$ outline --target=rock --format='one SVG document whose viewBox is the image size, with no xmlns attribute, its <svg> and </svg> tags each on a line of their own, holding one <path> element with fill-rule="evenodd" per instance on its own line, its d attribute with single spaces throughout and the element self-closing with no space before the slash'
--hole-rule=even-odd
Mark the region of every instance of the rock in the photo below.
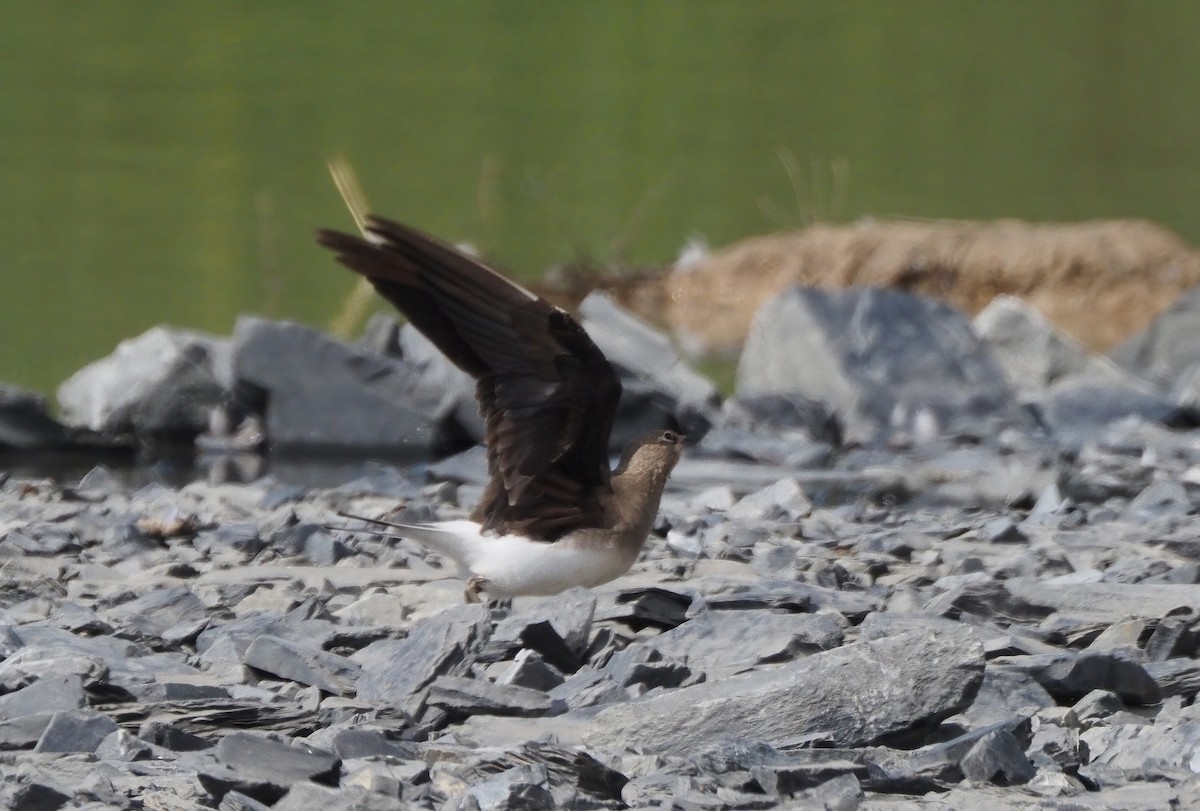
<svg viewBox="0 0 1200 811">
<path fill-rule="evenodd" d="M 156 589 L 119 605 L 106 609 L 105 615 L 118 627 L 150 637 L 160 637 L 166 630 L 183 622 L 198 621 L 204 617 L 206 607 L 199 597 L 186 587 L 177 586 Z"/>
<path fill-rule="evenodd" d="M 686 618 L 687 607 L 692 603 L 690 597 L 665 589 L 652 587 L 623 590 L 616 595 L 614 606 L 598 614 L 598 618 L 622 621 L 636 628 L 651 626 L 667 629 L 681 624 Z"/>
<path fill-rule="evenodd" d="M 1063 380 L 1029 401 L 1040 423 L 1069 445 L 1079 445 L 1090 441 L 1100 428 L 1127 418 L 1135 418 L 1145 422 L 1180 428 L 1194 427 L 1197 423 L 1197 413 L 1190 408 L 1179 404 L 1169 397 L 1134 385 L 1098 384 L 1089 378 Z"/>
<path fill-rule="evenodd" d="M 452 418 L 453 403 L 444 400 L 444 393 L 427 389 L 422 378 L 403 363 L 337 342 L 316 330 L 296 324 L 242 316 L 237 322 L 232 341 L 234 375 L 239 385 L 250 386 L 264 393 L 266 428 L 272 447 L 368 449 L 373 453 L 396 453 L 423 454 L 445 447 L 455 431 L 447 429 L 447 420 Z"/>
<path fill-rule="evenodd" d="M 456 367 L 418 330 L 409 323 L 400 328 L 397 341 L 399 354 L 409 368 L 421 379 L 421 388 L 442 393 L 441 401 L 448 408 L 460 435 L 473 442 L 482 442 L 484 435 L 484 425 L 475 396 L 475 381 L 466 373 Z"/>
<path fill-rule="evenodd" d="M 989 782 L 1001 785 L 1018 785 L 1026 783 L 1034 776 L 1035 770 L 1024 753 L 1024 748 L 1008 730 L 998 729 L 990 732 L 978 740 L 961 760 L 960 764 L 966 779 L 979 783 Z"/>
<path fill-rule="evenodd" d="M 61 675 L 48 675 L 38 679 L 22 689 L 0 696 L 0 719 L 14 719 L 38 713 L 56 712 L 77 709 L 86 706 L 86 697 L 83 690 L 83 681 L 79 675 L 69 673 Z"/>
<path fill-rule="evenodd" d="M 199 761 L 198 779 L 205 789 L 219 799 L 232 789 L 272 806 L 282 798 L 291 786 L 299 781 L 336 782 L 340 767 L 340 760 L 330 753 L 249 733 L 237 732 L 224 736 L 205 759 Z"/>
<path fill-rule="evenodd" d="M 943 303 L 894 290 L 853 288 L 834 292 L 793 287 L 763 305 L 756 315 L 737 370 L 737 396 L 741 398 L 766 394 L 796 394 L 828 404 L 843 422 L 847 440 L 860 442 L 876 440 L 897 430 L 925 439 L 971 426 L 977 431 L 994 418 L 1019 425 L 1021 421 L 1000 367 L 976 338 L 964 316 Z"/>
<path fill-rule="evenodd" d="M 432 683 L 429 689 L 427 701 L 432 705 L 443 708 L 453 717 L 462 717 L 479 714 L 488 715 L 508 715 L 531 717 L 565 712 L 567 708 L 565 702 L 553 700 L 542 691 L 513 685 L 504 685 L 484 680 L 447 676 L 440 676 Z"/>
<path fill-rule="evenodd" d="M 170 751 L 177 752 L 198 751 L 210 748 L 214 745 L 211 741 L 186 731 L 172 724 L 157 720 L 148 720 L 139 727 L 138 737 L 146 742 Z"/>
<path fill-rule="evenodd" d="M 293 784 L 282 799 L 271 807 L 273 811 L 311 811 L 316 808 L 325 811 L 406 811 L 409 806 L 396 798 L 389 797 L 354 786 L 338 789 L 331 788 L 315 784 L 302 782 Z"/>
<path fill-rule="evenodd" d="M 156 435 L 175 435 L 190 438 L 206 428 L 209 412 L 225 399 L 228 386 L 229 342 L 219 337 L 194 331 L 160 326 L 119 344 L 112 355 L 92 363 L 75 373 L 60 386 L 57 395 L 66 424 L 109 434 L 132 433 Z"/>
<path fill-rule="evenodd" d="M 1180 696 L 1193 701 L 1200 692 L 1200 661 L 1190 658 L 1174 658 L 1159 662 L 1148 662 L 1142 666 L 1159 687 L 1163 697 Z"/>
<path fill-rule="evenodd" d="M 727 517 L 734 521 L 795 521 L 809 514 L 812 510 L 812 504 L 799 483 L 794 479 L 782 479 L 774 484 L 743 497 L 727 511 Z"/>
<path fill-rule="evenodd" d="M 81 708 L 57 712 L 53 715 L 34 748 L 35 752 L 93 752 L 108 735 L 117 730 L 117 725 L 107 716 L 93 710 Z"/>
<path fill-rule="evenodd" d="M 65 444 L 69 437 L 67 429 L 48 414 L 45 398 L 40 395 L 0 382 L 0 449 L 10 448 L 27 450 L 56 448 Z"/>
<path fill-rule="evenodd" d="M 1168 390 L 1194 366 L 1200 349 L 1200 331 L 1197 326 L 1200 309 L 1200 287 L 1192 287 L 1184 292 L 1167 310 L 1162 313 L 1143 331 L 1129 338 L 1111 350 L 1108 356 L 1117 364 L 1128 371 L 1149 381 L 1162 390 Z"/>
<path fill-rule="evenodd" d="M 565 680 L 563 673 L 549 664 L 545 660 L 537 651 L 526 648 L 518 652 L 510 669 L 497 681 L 501 684 L 517 686 L 544 691 L 548 691 L 562 684 Z"/>
<path fill-rule="evenodd" d="M 646 407 L 665 410 L 664 415 L 694 442 L 699 441 L 716 419 L 721 399 L 714 384 L 690 368 L 675 349 L 667 336 L 651 327 L 622 308 L 610 297 L 602 293 L 591 293 L 579 305 L 580 324 L 617 370 L 628 393 L 622 396 L 624 401 L 644 399 L 646 404 L 635 408 L 627 401 L 619 411 L 611 445 L 620 449 L 635 435 L 659 426 L 645 422 Z"/>
<path fill-rule="evenodd" d="M 279 677 L 315 687 L 329 693 L 339 695 L 354 695 L 355 683 L 361 675 L 361 668 L 349 659 L 314 647 L 275 637 L 264 635 L 255 639 L 243 656 L 243 661 L 246 665 Z"/>
<path fill-rule="evenodd" d="M 420 693 L 439 676 L 461 676 L 468 671 L 477 653 L 485 643 L 490 629 L 486 610 L 480 605 L 467 605 L 445 610 L 421 622 L 403 640 L 387 640 L 373 643 L 352 656 L 351 660 L 363 668 L 363 674 L 356 683 L 359 700 L 382 705 L 403 707 L 414 713 L 420 709 Z"/>
<path fill-rule="evenodd" d="M 458 801 L 459 808 L 476 808 L 482 811 L 535 811 L 542 809 L 549 811 L 557 807 L 553 796 L 547 787 L 548 779 L 544 768 L 537 765 L 517 766 L 495 775 L 473 786 Z"/>
<path fill-rule="evenodd" d="M 1085 652 L 1080 654 L 1069 653 L 1036 655 L 1025 657 L 1010 657 L 1009 663 L 1026 671 L 1057 699 L 1076 701 L 1094 690 L 1107 690 L 1116 694 L 1127 703 L 1140 705 L 1157 703 L 1162 695 L 1156 683 L 1141 665 L 1113 652 Z"/>
<path fill-rule="evenodd" d="M 1010 384 L 1019 391 L 1037 391 L 1065 379 L 1086 378 L 1100 384 L 1130 384 L 1137 380 L 1107 358 L 1093 354 L 1072 337 L 1060 330 L 1033 305 L 1015 296 L 1002 294 L 995 297 L 972 321 L 972 327 L 1004 371 Z"/>
<path fill-rule="evenodd" d="M 595 746 L 638 745 L 649 751 L 684 752 L 697 748 L 710 736 L 735 734 L 777 744 L 815 733 L 836 746 L 858 746 L 917 727 L 928 725 L 967 707 L 983 676 L 982 646 L 968 631 L 956 629 L 932 634 L 905 634 L 885 640 L 845 645 L 771 670 L 756 672 L 681 689 L 633 703 L 603 709 L 592 721 L 584 740 Z"/>
<path fill-rule="evenodd" d="M 692 670 L 704 672 L 710 681 L 752 669 L 767 662 L 784 662 L 809 654 L 837 647 L 842 642 L 844 621 L 831 613 L 809 614 L 776 613 L 767 611 L 724 611 L 708 610 L 647 642 L 667 658 L 686 662 Z"/>
<path fill-rule="evenodd" d="M 55 811 L 71 800 L 71 796 L 50 785 L 42 783 L 29 783 L 17 785 L 6 786 L 0 794 L 0 803 L 10 811 Z"/>
</svg>

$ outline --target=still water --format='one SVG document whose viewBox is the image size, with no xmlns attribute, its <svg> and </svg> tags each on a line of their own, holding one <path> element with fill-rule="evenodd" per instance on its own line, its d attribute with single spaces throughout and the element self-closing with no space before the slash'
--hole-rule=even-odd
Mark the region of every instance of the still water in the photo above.
<svg viewBox="0 0 1200 811">
<path fill-rule="evenodd" d="M 754 234 L 823 219 L 882 217 L 1075 219 L 1116 216 L 1150 217 L 1200 242 L 1200 4 L 1184 0 L 1139 4 L 1119 2 L 716 2 L 564 3 L 557 0 L 403 3 L 255 2 L 173 3 L 127 0 L 102 3 L 44 2 L 8 5 L 0 35 L 0 380 L 48 392 L 79 365 L 109 352 L 116 342 L 162 322 L 227 333 L 241 311 L 328 325 L 353 284 L 311 241 L 316 225 L 353 226 L 326 174 L 326 160 L 341 154 L 359 171 L 373 208 L 455 240 L 469 240 L 517 275 L 533 275 L 562 260 L 665 262 L 695 233 L 717 246 Z"/>
</svg>

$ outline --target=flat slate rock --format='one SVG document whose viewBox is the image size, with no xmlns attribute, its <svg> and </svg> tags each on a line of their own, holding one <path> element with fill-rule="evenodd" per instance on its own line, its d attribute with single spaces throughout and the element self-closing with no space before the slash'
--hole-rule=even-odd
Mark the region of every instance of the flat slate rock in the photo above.
<svg viewBox="0 0 1200 811">
<path fill-rule="evenodd" d="M 35 752 L 93 752 L 109 734 L 117 730 L 117 724 L 106 715 L 90 709 L 81 708 L 54 713 L 34 748 Z"/>
<path fill-rule="evenodd" d="M 307 781 L 335 783 L 339 775 L 341 760 L 331 753 L 254 734 L 237 732 L 224 736 L 210 752 L 198 756 L 200 783 L 218 799 L 233 789 L 267 804 L 276 803 L 296 782 Z"/>
<path fill-rule="evenodd" d="M 405 708 L 414 714 L 420 707 L 419 694 L 439 676 L 461 676 L 469 670 L 475 656 L 485 643 L 490 632 L 490 619 L 486 608 L 480 605 L 464 605 L 445 610 L 420 622 L 403 640 L 387 640 L 373 643 L 352 656 L 352 660 L 364 669 L 357 683 L 358 698 L 368 703 Z"/>
<path fill-rule="evenodd" d="M 967 707 L 982 679 L 984 665 L 982 645 L 967 628 L 924 634 L 906 634 L 873 642 L 849 644 L 770 670 L 735 676 L 604 709 L 592 720 L 583 740 L 594 746 L 638 746 L 652 752 L 681 753 L 697 749 L 714 736 L 734 734 L 777 745 L 814 733 L 835 746 L 860 746 L 915 727 L 930 725 Z"/>
<path fill-rule="evenodd" d="M 465 717 L 471 715 L 505 715 L 531 717 L 565 712 L 567 707 L 564 701 L 551 699 L 545 692 L 525 687 L 500 684 L 486 680 L 447 676 L 441 676 L 430 685 L 427 700 L 429 704 L 443 708 L 453 716 Z"/>
<path fill-rule="evenodd" d="M 664 656 L 686 662 L 693 671 L 703 671 L 710 681 L 748 670 L 765 663 L 790 661 L 801 656 L 836 647 L 842 643 L 845 621 L 830 613 L 811 614 L 777 613 L 763 610 L 745 611 L 720 611 L 710 610 L 697 615 L 677 627 L 649 640 L 648 644 L 660 651 Z"/>
<path fill-rule="evenodd" d="M 288 680 L 315 687 L 329 693 L 346 696 L 355 693 L 355 684 L 361 673 L 361 667 L 347 658 L 315 647 L 276 637 L 265 635 L 255 639 L 243 656 L 243 664 Z"/>
</svg>

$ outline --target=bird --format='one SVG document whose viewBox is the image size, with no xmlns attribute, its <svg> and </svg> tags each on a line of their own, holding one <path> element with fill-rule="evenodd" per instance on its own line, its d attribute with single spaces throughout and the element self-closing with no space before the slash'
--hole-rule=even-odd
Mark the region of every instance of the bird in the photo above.
<svg viewBox="0 0 1200 811">
<path fill-rule="evenodd" d="M 573 316 L 451 245 L 407 225 L 375 215 L 365 218 L 361 236 L 327 229 L 318 230 L 318 242 L 335 253 L 337 261 L 364 277 L 454 364 L 475 379 L 475 396 L 484 424 L 488 479 L 480 500 L 467 519 L 416 523 L 400 523 L 348 515 L 394 531 L 394 537 L 408 538 L 454 560 L 464 572 L 466 601 L 501 600 L 523 595 L 552 595 L 576 586 L 593 587 L 614 580 L 632 567 L 650 534 L 668 478 L 682 455 L 685 436 L 674 430 L 659 430 L 637 437 L 626 446 L 615 469 L 610 468 L 609 442 L 622 386 L 612 365 Z"/>
</svg>

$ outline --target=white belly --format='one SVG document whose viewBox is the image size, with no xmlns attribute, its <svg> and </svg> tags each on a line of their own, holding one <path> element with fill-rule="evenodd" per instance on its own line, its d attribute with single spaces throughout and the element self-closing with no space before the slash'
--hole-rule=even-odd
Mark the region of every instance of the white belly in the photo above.
<svg viewBox="0 0 1200 811">
<path fill-rule="evenodd" d="M 485 591 L 492 597 L 507 597 L 519 595 L 551 595 L 576 586 L 590 587 L 607 582 L 625 573 L 636 559 L 636 554 L 631 555 L 613 547 L 603 547 L 592 544 L 579 546 L 568 540 L 551 543 L 534 542 L 517 536 L 483 537 L 477 547 L 479 556 L 472 561 L 469 567 L 472 572 L 486 579 Z"/>
</svg>

